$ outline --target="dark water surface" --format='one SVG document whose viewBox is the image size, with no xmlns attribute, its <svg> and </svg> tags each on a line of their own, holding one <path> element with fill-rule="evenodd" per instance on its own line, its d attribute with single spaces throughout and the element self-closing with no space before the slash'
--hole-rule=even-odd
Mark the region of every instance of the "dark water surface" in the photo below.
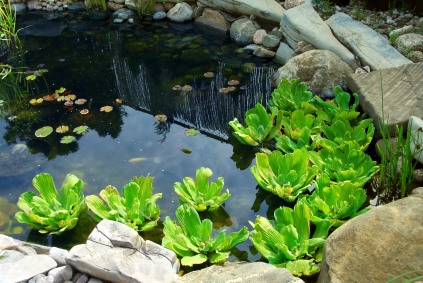
<svg viewBox="0 0 423 283">
<path fill-rule="evenodd" d="M 203 166 L 213 170 L 212 182 L 221 175 L 232 196 L 226 203 L 223 209 L 214 214 L 201 216 L 215 220 L 215 228 L 237 231 L 246 226 L 251 230 L 248 221 L 254 221 L 257 215 L 272 217 L 273 209 L 282 204 L 277 198 L 266 192 L 258 189 L 249 168 L 254 154 L 251 149 L 242 147 L 232 137 L 228 122 L 236 117 L 243 122 L 245 112 L 259 102 L 265 104 L 273 90 L 269 77 L 274 71 L 275 66 L 271 61 L 251 57 L 247 54 L 238 54 L 234 51 L 241 47 L 233 44 L 223 36 L 218 37 L 202 31 L 168 23 L 145 25 L 130 31 L 111 31 L 103 28 L 93 32 L 73 32 L 67 29 L 58 37 L 47 37 L 26 35 L 23 39 L 27 65 L 30 70 L 46 69 L 45 78 L 51 93 L 62 86 L 80 98 L 89 100 L 85 105 L 78 105 L 73 109 L 64 107 L 63 102 L 45 102 L 33 108 L 41 120 L 31 125 L 18 125 L 19 119 L 10 121 L 5 116 L 0 123 L 0 151 L 9 153 L 16 144 L 27 144 L 32 151 L 44 155 L 46 162 L 39 162 L 35 167 L 15 176 L 0 175 L 0 196 L 7 198 L 11 203 L 16 203 L 20 194 L 32 188 L 32 177 L 41 172 L 51 173 L 58 189 L 67 173 L 73 173 L 85 182 L 84 195 L 97 194 L 107 185 L 112 185 L 120 190 L 132 177 L 149 174 L 154 177 L 154 193 L 163 193 L 163 198 L 158 201 L 161 211 L 161 219 L 168 215 L 175 220 L 174 212 L 178 205 L 178 197 L 174 192 L 173 183 L 182 181 L 185 176 L 195 177 L 196 169 Z M 28 229 L 21 235 L 14 235 L 22 239 L 67 248 L 85 241 L 95 223 L 85 218 L 76 228 L 60 236 L 48 237 Z M 63 135 L 55 132 L 43 140 L 36 139 L 34 131 L 47 124 L 55 128 L 65 124 L 71 129 L 86 124 L 90 130 L 82 136 L 66 133 L 78 137 L 75 142 L 61 145 L 60 140 Z M 248 240 L 235 251 L 240 259 L 257 260 L 261 256 L 255 255 L 251 244 Z M 233 79 L 239 80 L 236 91 L 224 95 L 218 91 Z M 40 76 L 36 81 L 40 93 L 33 96 L 39 98 L 46 94 L 47 89 L 43 80 Z M 160 242 L 161 232 L 157 229 L 142 236 Z M 193 90 L 188 92 L 172 90 L 173 85 L 192 85 Z M 190 128 L 201 130 L 199 135 L 192 137 L 185 136 L 185 130 Z M 163 123 L 156 122 L 154 116 L 158 114 L 164 114 L 169 118 Z M 29 154 L 16 161 L 19 166 L 26 166 Z M 112 106 L 113 110 L 107 113 L 99 111 L 102 106 Z M 255 62 L 255 68 L 247 70 L 245 62 Z M 212 72 L 216 75 L 212 78 L 204 78 L 204 72 Z M 89 109 L 89 115 L 80 115 L 80 109 Z M 134 158 L 142 158 L 146 160 L 133 163 L 128 161 Z M 191 154 L 183 153 L 182 148 L 190 149 Z M 122 99 L 123 104 L 116 103 L 117 98 Z"/>
</svg>

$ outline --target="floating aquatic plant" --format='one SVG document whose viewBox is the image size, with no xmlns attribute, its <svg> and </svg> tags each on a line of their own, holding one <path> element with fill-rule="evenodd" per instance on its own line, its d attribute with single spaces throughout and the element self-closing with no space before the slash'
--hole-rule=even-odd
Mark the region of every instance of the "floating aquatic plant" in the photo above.
<svg viewBox="0 0 423 283">
<path fill-rule="evenodd" d="M 180 90 L 183 88 L 179 85 L 175 85 L 175 86 L 171 88 L 174 90 Z"/>
<path fill-rule="evenodd" d="M 180 150 L 186 154 L 191 154 L 192 152 L 193 151 L 187 148 L 183 148 Z"/>
<path fill-rule="evenodd" d="M 115 101 L 119 104 L 122 104 L 123 103 L 122 99 L 117 98 Z"/>
<path fill-rule="evenodd" d="M 193 89 L 192 86 L 188 85 L 184 85 L 181 90 L 187 92 L 191 91 Z"/>
<path fill-rule="evenodd" d="M 75 141 L 77 139 L 73 136 L 64 136 L 60 141 L 60 143 L 65 144 L 67 144 Z"/>
<path fill-rule="evenodd" d="M 64 133 L 68 131 L 69 129 L 69 127 L 64 125 L 60 126 L 59 126 L 56 128 L 56 132 L 59 133 Z"/>
<path fill-rule="evenodd" d="M 165 122 L 167 120 L 167 116 L 163 114 L 159 114 L 154 117 L 156 121 L 161 122 Z"/>
<path fill-rule="evenodd" d="M 65 101 L 64 105 L 67 106 L 73 106 L 74 103 L 71 101 Z"/>
<path fill-rule="evenodd" d="M 88 100 L 81 98 L 76 100 L 73 102 L 77 105 L 82 105 Z"/>
<path fill-rule="evenodd" d="M 74 128 L 73 132 L 77 134 L 83 134 L 87 132 L 88 128 L 88 126 L 84 126 L 86 125 L 82 126 L 79 126 L 75 128 Z"/>
<path fill-rule="evenodd" d="M 67 101 L 72 101 L 76 99 L 76 95 L 72 94 L 71 94 L 64 96 L 64 99 Z"/>
<path fill-rule="evenodd" d="M 237 85 L 240 83 L 238 80 L 230 80 L 229 82 L 228 80 L 228 85 L 232 86 Z"/>
<path fill-rule="evenodd" d="M 100 111 L 109 112 L 113 110 L 113 107 L 111 106 L 104 106 L 100 108 Z"/>
<path fill-rule="evenodd" d="M 87 109 L 82 109 L 80 112 L 80 114 L 84 115 L 89 113 L 89 110 Z"/>
<path fill-rule="evenodd" d="M 35 134 L 36 137 L 45 137 L 49 135 L 53 132 L 53 128 L 50 126 L 45 126 L 41 128 L 36 131 Z"/>
<path fill-rule="evenodd" d="M 55 90 L 55 93 L 60 94 L 66 91 L 66 88 L 62 87 L 57 90 Z"/>
<path fill-rule="evenodd" d="M 32 99 L 31 99 L 29 103 L 32 105 L 34 105 L 34 106 L 39 104 L 43 102 L 43 98 L 37 98 L 39 99 L 34 98 Z"/>
<path fill-rule="evenodd" d="M 210 78 L 214 77 L 214 73 L 212 72 L 206 72 L 205 74 L 204 72 L 204 77 L 209 78 Z"/>
<path fill-rule="evenodd" d="M 196 136 L 199 132 L 198 130 L 194 129 L 186 129 L 185 132 L 186 136 L 191 137 Z"/>
<path fill-rule="evenodd" d="M 224 94 L 229 92 L 229 88 L 220 88 L 219 91 L 220 93 L 224 93 Z"/>
</svg>

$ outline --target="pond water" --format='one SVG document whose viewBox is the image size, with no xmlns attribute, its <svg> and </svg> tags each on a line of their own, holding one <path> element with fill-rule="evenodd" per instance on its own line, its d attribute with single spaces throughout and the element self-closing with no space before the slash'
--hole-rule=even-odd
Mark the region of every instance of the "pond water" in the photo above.
<svg viewBox="0 0 423 283">
<path fill-rule="evenodd" d="M 235 52 L 240 46 L 231 43 L 229 38 L 204 32 L 190 25 L 179 25 L 164 22 L 157 24 L 144 24 L 130 31 L 115 31 L 105 28 L 94 31 L 76 32 L 65 29 L 59 37 L 27 36 L 22 38 L 24 44 L 26 64 L 29 70 L 48 69 L 43 78 L 39 76 L 35 82 L 39 91 L 31 84 L 36 99 L 43 96 L 63 86 L 78 98 L 86 99 L 87 103 L 66 108 L 62 102 L 47 101 L 17 113 L 4 111 L 0 126 L 0 149 L 3 155 L 9 155 L 16 144 L 25 144 L 30 148 L 15 156 L 14 169 L 9 165 L 3 167 L 0 179 L 0 196 L 15 204 L 21 193 L 32 189 L 31 179 L 40 172 L 51 173 L 58 189 L 67 173 L 73 173 L 84 181 L 84 195 L 97 194 L 107 185 L 112 185 L 120 190 L 132 177 L 149 174 L 154 177 L 154 193 L 163 193 L 163 198 L 158 201 L 163 221 L 166 215 L 175 220 L 174 212 L 178 205 L 178 196 L 174 193 L 173 184 L 181 181 L 186 176 L 195 177 L 196 168 L 208 167 L 213 171 L 212 182 L 221 175 L 232 196 L 218 213 L 201 216 L 213 219 L 216 229 L 225 229 L 230 232 L 239 230 L 255 219 L 257 215 L 273 218 L 273 210 L 284 203 L 258 187 L 249 169 L 255 153 L 250 148 L 241 146 L 232 136 L 228 122 L 236 117 L 243 122 L 245 112 L 258 102 L 265 104 L 274 90 L 269 78 L 276 66 L 270 61 Z M 67 248 L 85 241 L 95 224 L 91 219 L 83 219 L 76 228 L 60 236 L 48 237 L 26 228 L 23 234 L 14 236 L 24 240 Z M 55 127 L 67 125 L 71 130 L 80 125 L 88 125 L 89 131 L 82 135 L 70 133 L 77 140 L 68 144 L 59 143 L 63 135 L 55 132 L 43 139 L 36 138 L 34 132 L 45 125 Z M 248 240 L 234 251 L 239 259 L 254 261 L 260 258 Z M 218 92 L 233 79 L 241 81 L 235 91 L 225 94 Z M 142 236 L 160 242 L 160 228 Z M 190 85 L 194 88 L 188 92 L 171 90 L 174 85 Z M 196 128 L 201 132 L 193 137 L 185 136 L 185 129 Z M 161 113 L 167 116 L 167 122 L 157 122 L 153 117 Z M 113 106 L 110 112 L 99 111 L 102 106 Z M 214 72 L 214 78 L 204 78 L 204 72 Z M 90 114 L 80 115 L 81 109 L 88 109 Z M 7 116 L 13 114 L 19 117 L 10 121 Z M 24 115 L 32 117 L 31 123 L 23 119 Z M 28 163 L 37 155 L 33 165 Z M 128 162 L 136 157 L 140 161 Z M 244 63 L 255 63 L 254 67 Z M 29 105 L 26 97 L 23 103 Z M 122 99 L 121 105 L 115 99 Z"/>
</svg>

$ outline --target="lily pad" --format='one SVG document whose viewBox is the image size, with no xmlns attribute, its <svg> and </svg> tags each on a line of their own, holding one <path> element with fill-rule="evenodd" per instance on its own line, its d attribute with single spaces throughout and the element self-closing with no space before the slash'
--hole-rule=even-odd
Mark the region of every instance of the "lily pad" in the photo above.
<svg viewBox="0 0 423 283">
<path fill-rule="evenodd" d="M 77 105 L 82 105 L 88 100 L 81 98 L 76 100 L 73 102 Z"/>
<path fill-rule="evenodd" d="M 184 85 L 181 90 L 187 92 L 191 91 L 193 89 L 192 86 L 188 85 Z"/>
<path fill-rule="evenodd" d="M 186 154 L 189 154 L 193 152 L 189 149 L 187 148 L 183 148 L 180 150 Z"/>
<path fill-rule="evenodd" d="M 68 101 L 72 101 L 76 99 L 76 95 L 72 94 L 68 94 L 70 95 L 67 95 L 63 98 Z"/>
<path fill-rule="evenodd" d="M 89 112 L 89 110 L 87 109 L 83 109 L 79 112 L 83 115 L 90 113 Z"/>
<path fill-rule="evenodd" d="M 59 126 L 56 128 L 56 132 L 59 133 L 64 133 L 68 131 L 69 129 L 69 127 L 64 125 L 60 126 Z"/>
<path fill-rule="evenodd" d="M 167 116 L 163 114 L 159 114 L 154 117 L 156 121 L 161 122 L 165 122 L 167 120 Z"/>
<path fill-rule="evenodd" d="M 36 137 L 45 137 L 49 135 L 53 132 L 53 128 L 50 126 L 45 126 L 41 128 L 36 131 L 35 134 Z"/>
<path fill-rule="evenodd" d="M 78 134 L 83 134 L 87 131 L 88 127 L 88 126 L 83 125 L 85 126 L 80 126 L 75 128 L 73 131 L 74 132 Z"/>
<path fill-rule="evenodd" d="M 214 73 L 212 72 L 208 72 L 204 73 L 204 75 L 206 78 L 210 78 L 214 77 Z"/>
<path fill-rule="evenodd" d="M 197 135 L 199 132 L 198 130 L 194 129 L 189 129 L 185 130 L 186 137 L 187 136 L 192 137 Z"/>
<path fill-rule="evenodd" d="M 32 98 L 34 99 L 31 99 L 29 103 L 32 105 L 37 105 L 43 102 L 43 98 L 37 98 L 39 99 Z"/>
<path fill-rule="evenodd" d="M 60 143 L 65 144 L 71 143 L 72 142 L 76 140 L 77 139 L 73 136 L 65 136 L 61 139 Z"/>
<path fill-rule="evenodd" d="M 26 78 L 27 81 L 34 81 L 36 78 L 36 76 L 32 74 L 33 75 L 28 75 Z"/>
<path fill-rule="evenodd" d="M 60 102 L 65 100 L 65 96 L 58 96 L 57 101 Z"/>
<path fill-rule="evenodd" d="M 55 90 L 55 92 L 59 94 L 64 92 L 66 89 L 67 88 L 62 87 L 58 90 Z"/>
<path fill-rule="evenodd" d="M 109 112 L 113 110 L 113 107 L 111 106 L 104 106 L 100 108 L 100 111 Z"/>
<path fill-rule="evenodd" d="M 122 104 L 123 103 L 122 99 L 117 98 L 115 101 L 119 104 Z"/>
</svg>

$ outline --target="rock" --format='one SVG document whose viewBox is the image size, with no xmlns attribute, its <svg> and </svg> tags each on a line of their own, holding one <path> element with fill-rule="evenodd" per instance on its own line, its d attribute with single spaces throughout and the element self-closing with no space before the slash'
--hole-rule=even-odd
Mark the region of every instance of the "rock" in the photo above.
<svg viewBox="0 0 423 283">
<path fill-rule="evenodd" d="M 85 2 L 76 2 L 74 3 L 69 5 L 68 7 L 68 11 L 71 12 L 77 12 L 86 11 L 86 7 L 84 3 Z"/>
<path fill-rule="evenodd" d="M 136 231 L 125 225 L 120 223 L 108 220 L 102 220 L 96 227 L 89 236 L 86 244 L 76 245 L 70 250 L 66 260 L 68 264 L 90 276 L 114 282 L 142 282 L 159 283 L 172 282 L 177 276 L 179 269 L 179 262 L 175 253 L 162 247 L 148 240 L 144 241 Z"/>
<path fill-rule="evenodd" d="M 79 273 L 75 274 L 72 278 L 72 282 L 77 283 L 87 283 L 88 279 L 88 276 L 86 274 Z"/>
<path fill-rule="evenodd" d="M 399 36 L 395 42 L 395 44 L 398 49 L 401 53 L 405 55 L 411 51 L 423 51 L 423 35 L 419 34 L 409 33 L 411 34 L 406 34 Z"/>
<path fill-rule="evenodd" d="M 418 184 L 423 184 L 423 169 L 421 168 L 413 170 L 413 182 L 417 183 Z"/>
<path fill-rule="evenodd" d="M 174 283 L 184 283 L 199 282 L 203 283 L 224 282 L 258 283 L 256 282 L 265 283 L 272 283 L 276 282 L 281 283 L 304 283 L 304 281 L 295 277 L 285 268 L 276 268 L 275 266 L 261 262 L 256 262 L 250 263 L 242 262 L 236 263 L 226 262 L 222 265 L 215 265 L 196 271 L 191 272 L 175 280 Z"/>
<path fill-rule="evenodd" d="M 306 1 L 303 0 L 286 0 L 284 5 L 285 9 L 288 9 L 286 10 L 293 8 L 302 4 Z"/>
<path fill-rule="evenodd" d="M 18 247 L 18 245 L 16 241 L 12 238 L 8 236 L 1 234 L 0 235 L 0 250 L 16 250 Z"/>
<path fill-rule="evenodd" d="M 13 263 L 18 261 L 24 258 L 26 256 L 21 253 L 15 250 L 3 250 L 4 254 L 4 255 L 1 260 L 1 264 L 9 263 Z"/>
<path fill-rule="evenodd" d="M 37 0 L 31 0 L 27 2 L 27 6 L 28 10 L 32 11 L 33 10 L 40 10 L 42 7 L 42 2 L 41 2 Z"/>
<path fill-rule="evenodd" d="M 162 3 L 156 2 L 155 7 L 154 5 L 154 10 L 155 14 L 157 12 L 166 12 L 164 5 Z"/>
<path fill-rule="evenodd" d="M 268 34 L 267 33 L 264 29 L 258 29 L 254 34 L 253 39 L 253 43 L 256 44 L 261 45 L 263 43 L 263 39 L 264 35 Z"/>
<path fill-rule="evenodd" d="M 113 21 L 113 23 L 118 23 L 116 24 L 123 23 L 124 20 L 120 18 L 115 18 Z"/>
<path fill-rule="evenodd" d="M 275 48 L 279 46 L 280 40 L 277 36 L 266 34 L 263 37 L 263 43 L 262 43 L 264 47 L 269 48 Z"/>
<path fill-rule="evenodd" d="M 52 247 L 49 252 L 49 256 L 53 258 L 56 262 L 58 266 L 62 266 L 66 265 L 66 259 L 68 252 L 67 250 L 62 249 L 54 247 Z"/>
<path fill-rule="evenodd" d="M 320 265 L 320 272 L 317 283 L 348 282 L 385 282 L 401 274 L 414 270 L 420 270 L 422 266 L 423 247 L 421 243 L 423 239 L 423 199 L 417 196 L 411 196 L 395 201 L 385 205 L 374 208 L 367 212 L 348 221 L 336 230 L 328 237 L 324 246 L 323 260 Z"/>
<path fill-rule="evenodd" d="M 359 57 L 362 65 L 367 65 L 373 70 L 377 70 L 396 67 L 411 63 L 412 62 L 402 55 L 383 38 L 380 34 L 367 26 L 355 20 L 343 13 L 337 13 L 329 18 L 326 22 L 330 27 L 337 38 L 355 54 Z"/>
<path fill-rule="evenodd" d="M 294 51 L 296 54 L 300 54 L 304 53 L 313 49 L 313 46 L 310 44 L 304 41 L 298 41 L 294 49 Z"/>
<path fill-rule="evenodd" d="M 277 51 L 275 55 L 275 57 L 274 61 L 281 64 L 286 64 L 289 60 L 297 55 L 288 45 L 282 42 L 281 42 Z"/>
<path fill-rule="evenodd" d="M 423 197 L 423 187 L 417 187 L 419 188 L 415 188 L 410 194 L 410 195 L 419 197 Z"/>
<path fill-rule="evenodd" d="M 256 22 L 247 18 L 242 18 L 238 20 L 237 20 L 231 25 L 230 30 L 230 35 L 233 40 L 235 40 L 236 43 L 241 44 L 249 44 L 253 42 L 253 37 L 255 33 L 260 27 Z"/>
<path fill-rule="evenodd" d="M 25 13 L 26 13 L 27 7 L 25 3 L 14 3 L 9 6 L 11 6 L 11 10 L 14 12 L 16 12 L 16 15 L 19 16 Z"/>
<path fill-rule="evenodd" d="M 255 51 L 254 49 L 253 55 L 258 56 L 256 57 L 267 58 L 273 58 L 275 56 L 275 52 L 262 47 L 258 47 Z"/>
<path fill-rule="evenodd" d="M 398 138 L 396 137 L 391 137 L 391 138 L 387 140 L 387 144 L 385 146 L 385 143 L 383 139 L 379 139 L 376 143 L 375 148 L 376 155 L 381 158 L 382 156 L 386 156 L 385 157 L 388 162 L 390 161 L 390 157 L 388 153 L 387 147 L 391 149 L 388 149 L 395 154 L 395 153 L 397 149 L 396 144 L 397 146 Z"/>
<path fill-rule="evenodd" d="M 220 0 L 199 0 L 199 2 L 211 8 L 217 9 L 231 14 L 240 15 L 254 15 L 262 19 L 273 22 L 279 23 L 283 13 L 286 10 L 279 4 L 273 0 L 263 0 L 259 1 L 255 0 L 238 0 L 234 1 Z"/>
<path fill-rule="evenodd" d="M 395 21 L 391 19 L 387 19 L 386 22 L 386 24 L 395 24 Z"/>
<path fill-rule="evenodd" d="M 57 266 L 56 262 L 53 259 L 46 255 L 28 255 L 17 261 L 8 263 L 2 263 L 3 259 L 0 263 L 0 282 L 19 282 L 28 280 L 36 275 L 47 272 Z"/>
<path fill-rule="evenodd" d="M 28 281 L 28 283 L 52 283 L 48 281 L 48 277 L 46 275 L 42 274 L 39 274 L 35 276 Z"/>
<path fill-rule="evenodd" d="M 133 11 L 137 11 L 137 9 L 138 9 L 136 4 L 135 1 L 136 0 L 125 0 L 125 7 Z"/>
<path fill-rule="evenodd" d="M 411 116 L 409 119 L 409 124 L 411 127 L 411 133 L 413 138 L 411 139 L 410 148 L 411 152 L 413 152 L 415 156 L 413 157 L 421 163 L 423 163 L 423 120 L 420 118 L 415 116 Z"/>
<path fill-rule="evenodd" d="M 113 18 L 119 18 L 125 20 L 131 17 L 135 16 L 135 12 L 131 10 L 126 8 L 122 8 L 114 12 L 112 15 Z"/>
<path fill-rule="evenodd" d="M 192 14 L 193 10 L 192 10 L 191 6 L 184 2 L 180 2 L 182 3 L 177 3 L 174 7 L 167 12 L 167 18 L 172 21 L 177 22 L 183 22 L 190 21 L 194 18 L 192 18 Z"/>
<path fill-rule="evenodd" d="M 419 51 L 412 51 L 408 54 L 408 58 L 415 63 L 422 62 L 423 62 L 423 52 Z"/>
<path fill-rule="evenodd" d="M 162 20 L 166 18 L 167 14 L 164 12 L 156 12 L 155 14 L 154 12 L 153 19 L 156 20 Z"/>
<path fill-rule="evenodd" d="M 134 19 L 133 18 L 129 18 L 128 21 L 128 23 L 133 24 L 134 23 Z"/>
<path fill-rule="evenodd" d="M 231 23 L 225 19 L 225 18 L 219 11 L 208 8 L 205 8 L 201 16 L 195 19 L 195 23 L 204 26 L 209 27 L 215 30 L 227 33 L 230 29 Z"/>
<path fill-rule="evenodd" d="M 165 5 L 165 11 L 167 12 L 172 9 L 175 5 L 175 3 L 171 2 L 166 2 Z"/>
<path fill-rule="evenodd" d="M 31 247 L 27 246 L 18 246 L 17 252 L 18 251 L 25 255 L 35 255 L 37 254 L 36 250 Z"/>
<path fill-rule="evenodd" d="M 373 119 L 377 130 L 380 128 L 380 121 L 382 121 L 382 106 L 381 101 L 382 97 L 381 80 L 382 79 L 384 105 L 384 112 L 385 122 L 391 135 L 394 136 L 395 130 L 395 124 L 402 124 L 406 130 L 410 116 L 421 116 L 421 108 L 420 104 L 423 99 L 423 63 L 417 63 L 404 65 L 396 68 L 383 69 L 379 72 L 374 72 L 362 74 L 353 74 L 347 80 L 348 85 L 350 90 L 358 94 L 360 101 L 360 105 L 364 111 Z"/>
<path fill-rule="evenodd" d="M 54 280 L 52 283 L 62 283 L 71 279 L 73 275 L 73 271 L 71 267 L 72 266 L 67 265 L 65 266 L 63 266 L 55 268 L 49 271 L 48 274 L 49 275 L 53 276 Z"/>
<path fill-rule="evenodd" d="M 195 19 L 196 19 L 201 16 L 202 16 L 203 13 L 205 9 L 205 7 L 201 6 L 195 6 L 193 9 L 192 17 Z"/>
<path fill-rule="evenodd" d="M 280 81 L 284 78 L 290 79 L 299 78 L 301 82 L 306 82 L 310 91 L 323 98 L 333 98 L 333 87 L 338 86 L 345 90 L 348 88 L 346 81 L 349 75 L 353 73 L 353 70 L 335 54 L 333 52 L 325 50 L 312 50 L 292 58 L 282 67 L 272 75 L 272 80 L 275 86 L 279 85 Z"/>
<path fill-rule="evenodd" d="M 107 7 L 112 11 L 119 11 L 117 10 L 125 8 L 125 5 L 123 4 L 118 4 L 114 2 L 110 1 L 107 2 Z"/>
<path fill-rule="evenodd" d="M 412 32 L 414 27 L 411 25 L 407 26 L 405 26 L 401 28 L 397 29 L 394 30 L 389 33 L 389 37 L 392 37 L 394 34 L 401 35 L 405 34 L 410 33 Z"/>
</svg>

